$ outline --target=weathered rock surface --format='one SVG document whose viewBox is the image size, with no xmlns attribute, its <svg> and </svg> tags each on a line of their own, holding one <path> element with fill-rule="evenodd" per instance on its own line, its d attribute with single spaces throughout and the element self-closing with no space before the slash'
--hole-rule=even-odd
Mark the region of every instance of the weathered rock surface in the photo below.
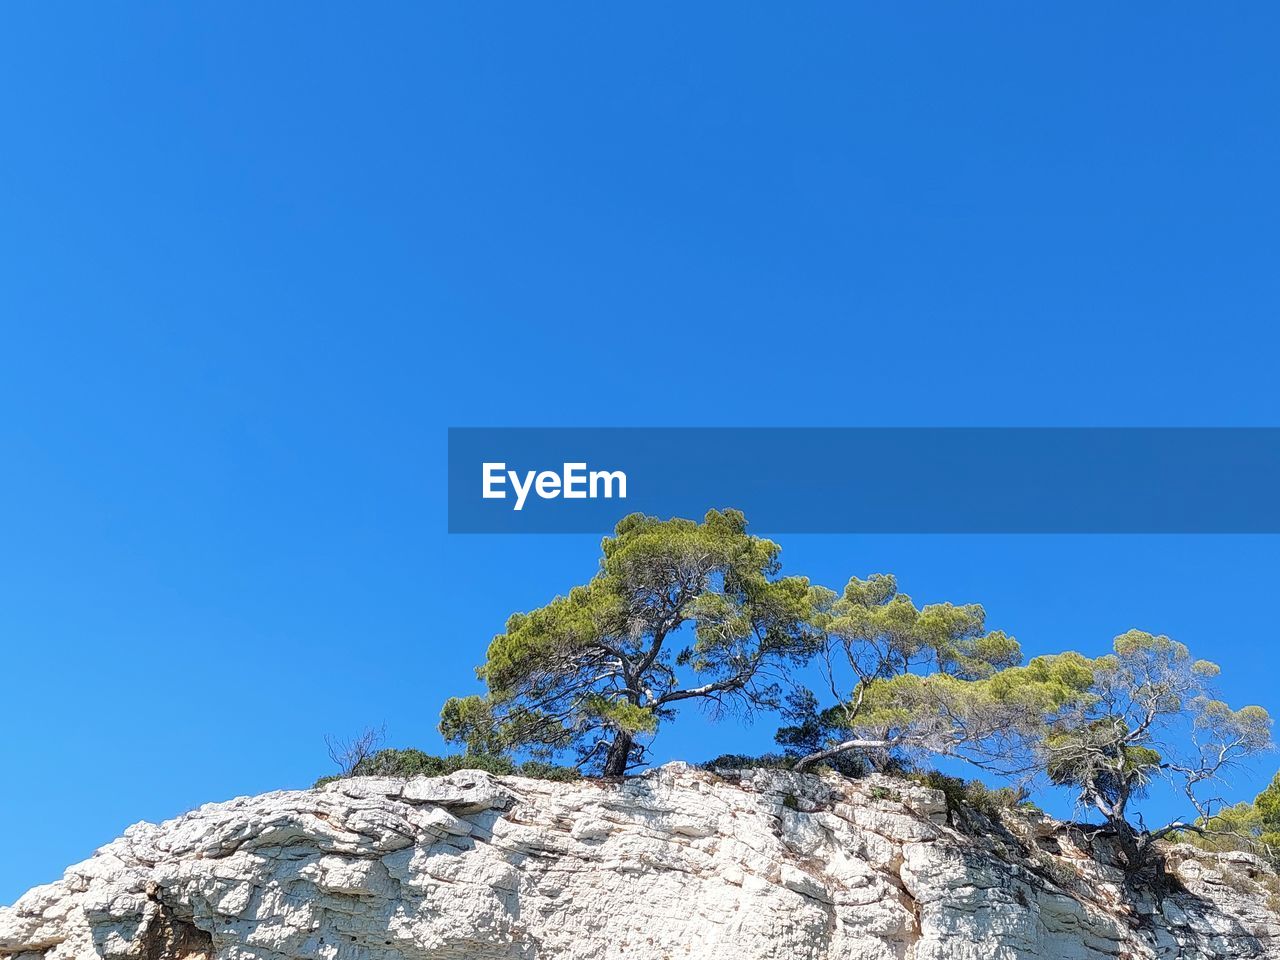
<svg viewBox="0 0 1280 960">
<path fill-rule="evenodd" d="M 951 960 L 1280 957 L 1276 876 L 1246 854 L 1214 856 L 1174 847 L 1169 859 L 1180 889 L 1162 894 L 1126 894 L 1101 837 L 1033 814 L 1014 814 L 985 830 L 951 829 L 940 793 L 894 780 L 875 778 L 854 782 L 766 770 L 721 777 L 673 763 L 625 783 L 555 783 L 466 772 L 435 780 L 353 779 L 309 791 L 280 792 L 209 805 L 161 825 L 139 823 L 53 884 L 33 889 L 11 908 L 0 908 L 0 956 L 50 960 L 71 958 L 409 960 L 432 958 L 631 958 Z"/>
</svg>

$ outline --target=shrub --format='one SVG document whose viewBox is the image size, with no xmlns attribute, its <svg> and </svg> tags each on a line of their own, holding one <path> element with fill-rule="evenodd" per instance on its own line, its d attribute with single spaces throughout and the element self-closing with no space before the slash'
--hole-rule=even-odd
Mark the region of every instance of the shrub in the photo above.
<svg viewBox="0 0 1280 960">
<path fill-rule="evenodd" d="M 393 777 L 434 776 L 449 772 L 444 769 L 444 759 L 412 748 L 398 749 L 389 748 L 380 750 L 356 764 L 351 771 L 350 776 L 389 776 Z"/>
<path fill-rule="evenodd" d="M 795 763 L 795 759 L 781 754 L 767 753 L 762 755 L 724 754 L 698 765 L 702 769 L 710 771 L 721 770 L 780 769 L 791 769 Z"/>
<path fill-rule="evenodd" d="M 567 781 L 579 779 L 581 775 L 576 769 L 537 761 L 530 761 L 519 764 L 502 755 L 478 753 L 435 756 L 413 748 L 403 749 L 388 748 L 362 759 L 349 774 L 323 777 L 316 781 L 315 786 L 319 787 L 348 776 L 381 776 L 405 778 L 421 776 L 442 776 L 462 770 L 480 770 L 496 775 L 517 775 L 546 780 Z"/>
<path fill-rule="evenodd" d="M 990 817 L 998 817 L 1001 811 L 1010 810 L 1020 806 L 1025 800 L 1023 793 L 1010 787 L 991 788 L 978 780 L 964 780 L 958 777 L 947 775 L 935 770 L 925 770 L 909 774 L 908 779 L 927 787 L 943 792 L 947 808 L 948 820 L 954 822 L 955 813 L 963 813 L 966 809 L 976 811 Z"/>
<path fill-rule="evenodd" d="M 341 770 L 340 776 L 350 776 L 357 767 L 375 754 L 385 740 L 386 735 L 384 726 L 379 728 L 369 727 L 355 737 L 348 739 L 326 736 L 325 740 L 328 748 L 329 757 Z"/>
<path fill-rule="evenodd" d="M 576 768 L 539 761 L 528 761 L 519 765 L 517 772 L 521 776 L 537 779 L 560 782 L 567 782 L 582 779 L 582 774 Z"/>
<path fill-rule="evenodd" d="M 1256 796 L 1252 803 L 1244 802 L 1220 809 L 1211 817 L 1197 819 L 1196 826 L 1200 829 L 1180 831 L 1168 838 L 1176 842 L 1188 842 L 1204 849 L 1217 852 L 1233 850 L 1244 850 L 1264 857 L 1274 865 L 1280 866 L 1280 774 L 1276 774 L 1269 786 Z"/>
<path fill-rule="evenodd" d="M 760 755 L 734 754 L 724 754 L 700 764 L 699 768 L 710 771 L 723 770 L 778 769 L 793 770 L 800 757 L 774 753 L 768 753 Z M 862 757 L 851 754 L 843 754 L 809 768 L 810 772 L 829 770 L 851 778 L 861 778 L 869 772 L 869 765 Z"/>
</svg>

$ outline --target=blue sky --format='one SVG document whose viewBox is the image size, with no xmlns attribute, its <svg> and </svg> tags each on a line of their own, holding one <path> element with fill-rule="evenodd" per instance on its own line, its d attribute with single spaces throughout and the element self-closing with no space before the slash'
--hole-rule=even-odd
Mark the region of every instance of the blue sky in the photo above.
<svg viewBox="0 0 1280 960">
<path fill-rule="evenodd" d="M 1267 6 L 928 4 L 875 8 L 742 4 L 609 6 L 229 4 L 199 7 L 17 3 L 0 12 L 0 450 L 0 632 L 6 680 L 0 751 L 9 786 L 0 797 L 0 903 L 48 879 L 135 820 L 165 818 L 204 801 L 307 783 L 329 769 L 322 736 L 385 722 L 395 744 L 435 748 L 439 702 L 473 683 L 471 670 L 508 612 L 538 604 L 593 571 L 596 537 L 449 537 L 443 532 L 446 425 L 1274 425 L 1280 153 L 1275 9 Z M 852 573 L 891 570 L 918 600 L 978 601 L 1032 653 L 1072 647 L 1094 654 L 1130 625 L 1168 632 L 1222 663 L 1228 693 L 1272 707 L 1276 633 L 1271 607 L 1280 542 L 1268 537 L 808 537 L 781 537 L 787 568 L 839 585 Z M 700 759 L 732 747 L 765 748 L 773 728 L 712 727 L 693 716 L 660 741 L 659 755 Z M 1273 755 L 1236 785 L 1244 797 L 1277 766 Z"/>
</svg>

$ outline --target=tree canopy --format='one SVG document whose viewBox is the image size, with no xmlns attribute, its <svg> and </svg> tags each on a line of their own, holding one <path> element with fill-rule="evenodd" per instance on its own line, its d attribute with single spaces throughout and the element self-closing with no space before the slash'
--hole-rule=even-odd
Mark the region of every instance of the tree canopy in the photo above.
<svg viewBox="0 0 1280 960">
<path fill-rule="evenodd" d="M 631 515 L 618 522 L 613 536 L 603 539 L 599 571 L 591 580 L 531 612 L 514 614 L 489 646 L 486 661 L 477 671 L 487 694 L 448 700 L 442 711 L 441 730 L 445 737 L 479 751 L 522 749 L 538 754 L 573 749 L 580 766 L 619 776 L 643 760 L 646 738 L 653 735 L 681 701 L 697 700 L 717 711 L 777 707 L 785 668 L 811 658 L 820 640 L 819 611 L 831 602 L 831 594 L 802 577 L 780 577 L 779 545 L 746 533 L 746 518 L 737 510 L 711 510 L 702 522 Z"/>
<path fill-rule="evenodd" d="M 1151 827 L 1133 820 L 1131 805 L 1159 777 L 1183 794 L 1195 822 L 1202 825 L 1221 813 L 1211 789 L 1235 763 L 1270 746 L 1271 717 L 1259 706 L 1234 709 L 1215 695 L 1211 684 L 1220 671 L 1215 663 L 1194 659 L 1186 646 L 1165 636 L 1133 629 L 1115 638 L 1112 653 L 1093 659 L 1074 652 L 1037 657 L 1023 667 L 1017 642 L 1000 632 L 986 633 L 982 607 L 941 604 L 918 609 L 887 576 L 862 581 L 855 578 L 822 620 L 827 638 L 825 673 L 829 679 L 847 671 L 855 680 L 850 694 L 822 711 L 809 691 L 791 697 L 791 712 L 800 722 L 779 731 L 778 739 L 790 752 L 802 754 L 798 768 L 856 753 L 880 763 L 893 756 L 958 756 L 984 768 L 1030 780 L 1037 774 L 1075 791 L 1082 806 L 1098 812 L 1117 834 L 1131 866 L 1141 867 L 1156 840 L 1196 826 L 1182 819 Z M 1280 818 L 1280 789 L 1262 801 Z M 1251 823 L 1262 824 L 1262 814 L 1254 812 Z"/>
<path fill-rule="evenodd" d="M 1024 660 L 1018 640 L 987 625 L 986 611 L 978 603 L 917 605 L 886 573 L 850 579 L 839 594 L 799 576 L 782 576 L 777 543 L 747 533 L 746 518 L 737 510 L 712 510 L 700 521 L 628 515 L 603 542 L 596 575 L 533 611 L 512 614 L 477 671 L 486 693 L 449 699 L 441 712 L 440 731 L 475 757 L 523 753 L 539 761 L 572 752 L 578 769 L 617 776 L 643 763 L 651 740 L 685 700 L 717 713 L 780 709 L 792 722 L 777 732 L 788 762 L 800 771 L 821 764 L 844 770 L 916 763 L 928 755 L 962 758 L 989 771 L 1066 786 L 1113 828 L 1131 865 L 1141 866 L 1155 841 L 1183 830 L 1203 830 L 1232 816 L 1268 844 L 1280 840 L 1280 780 L 1249 809 L 1222 808 L 1209 789 L 1238 761 L 1270 746 L 1271 717 L 1259 706 L 1233 709 L 1212 690 L 1219 668 L 1168 637 L 1133 629 L 1115 638 L 1110 653 L 1093 659 L 1072 651 Z M 1132 803 L 1159 777 L 1184 795 L 1190 817 L 1150 828 L 1134 815 Z M 826 690 L 820 694 L 793 682 L 791 669 L 816 659 Z"/>
<path fill-rule="evenodd" d="M 1133 864 L 1140 864 L 1155 840 L 1194 826 L 1180 820 L 1152 828 L 1135 829 L 1130 820 L 1130 805 L 1158 776 L 1166 779 L 1180 791 L 1201 822 L 1216 814 L 1219 801 L 1206 793 L 1235 763 L 1270 746 L 1271 718 L 1263 707 L 1247 706 L 1237 710 L 1215 696 L 1211 682 L 1221 671 L 1212 661 L 1194 659 L 1185 645 L 1162 635 L 1133 629 L 1115 638 L 1112 653 L 1089 662 L 1093 678 L 1085 694 L 1066 707 L 1052 722 L 1041 747 L 1049 780 L 1076 790 L 1082 804 L 1095 809 L 1116 829 Z"/>
<path fill-rule="evenodd" d="M 1280 773 L 1277 773 L 1266 788 L 1256 795 L 1252 802 L 1240 802 L 1221 809 L 1211 816 L 1198 819 L 1195 830 L 1187 832 L 1180 837 L 1205 848 L 1216 850 L 1246 849 L 1262 853 L 1274 862 L 1280 862 Z"/>
<path fill-rule="evenodd" d="M 840 597 L 818 616 L 824 637 L 823 672 L 835 704 L 818 711 L 816 696 L 804 690 L 790 700 L 790 715 L 799 722 L 780 731 L 777 739 L 789 750 L 800 754 L 800 769 L 854 752 L 882 762 L 893 752 L 959 755 L 978 762 L 983 758 L 1007 768 L 1027 759 L 1026 742 L 1041 728 L 1045 716 L 1077 694 L 1090 677 L 1079 658 L 1040 658 L 1023 668 L 1020 644 L 1002 631 L 987 631 L 985 611 L 980 605 L 941 603 L 918 607 L 890 575 L 877 574 L 865 579 L 851 578 Z"/>
</svg>

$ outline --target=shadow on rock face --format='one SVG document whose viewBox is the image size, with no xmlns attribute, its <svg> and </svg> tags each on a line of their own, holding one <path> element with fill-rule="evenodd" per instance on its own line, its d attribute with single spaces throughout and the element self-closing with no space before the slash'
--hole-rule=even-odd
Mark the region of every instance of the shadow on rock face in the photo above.
<svg viewBox="0 0 1280 960">
<path fill-rule="evenodd" d="M 176 916 L 168 905 L 159 902 L 159 910 L 145 934 L 142 956 L 143 960 L 212 960 L 214 955 L 212 939 L 209 933 L 201 930 L 192 923 Z"/>
</svg>

